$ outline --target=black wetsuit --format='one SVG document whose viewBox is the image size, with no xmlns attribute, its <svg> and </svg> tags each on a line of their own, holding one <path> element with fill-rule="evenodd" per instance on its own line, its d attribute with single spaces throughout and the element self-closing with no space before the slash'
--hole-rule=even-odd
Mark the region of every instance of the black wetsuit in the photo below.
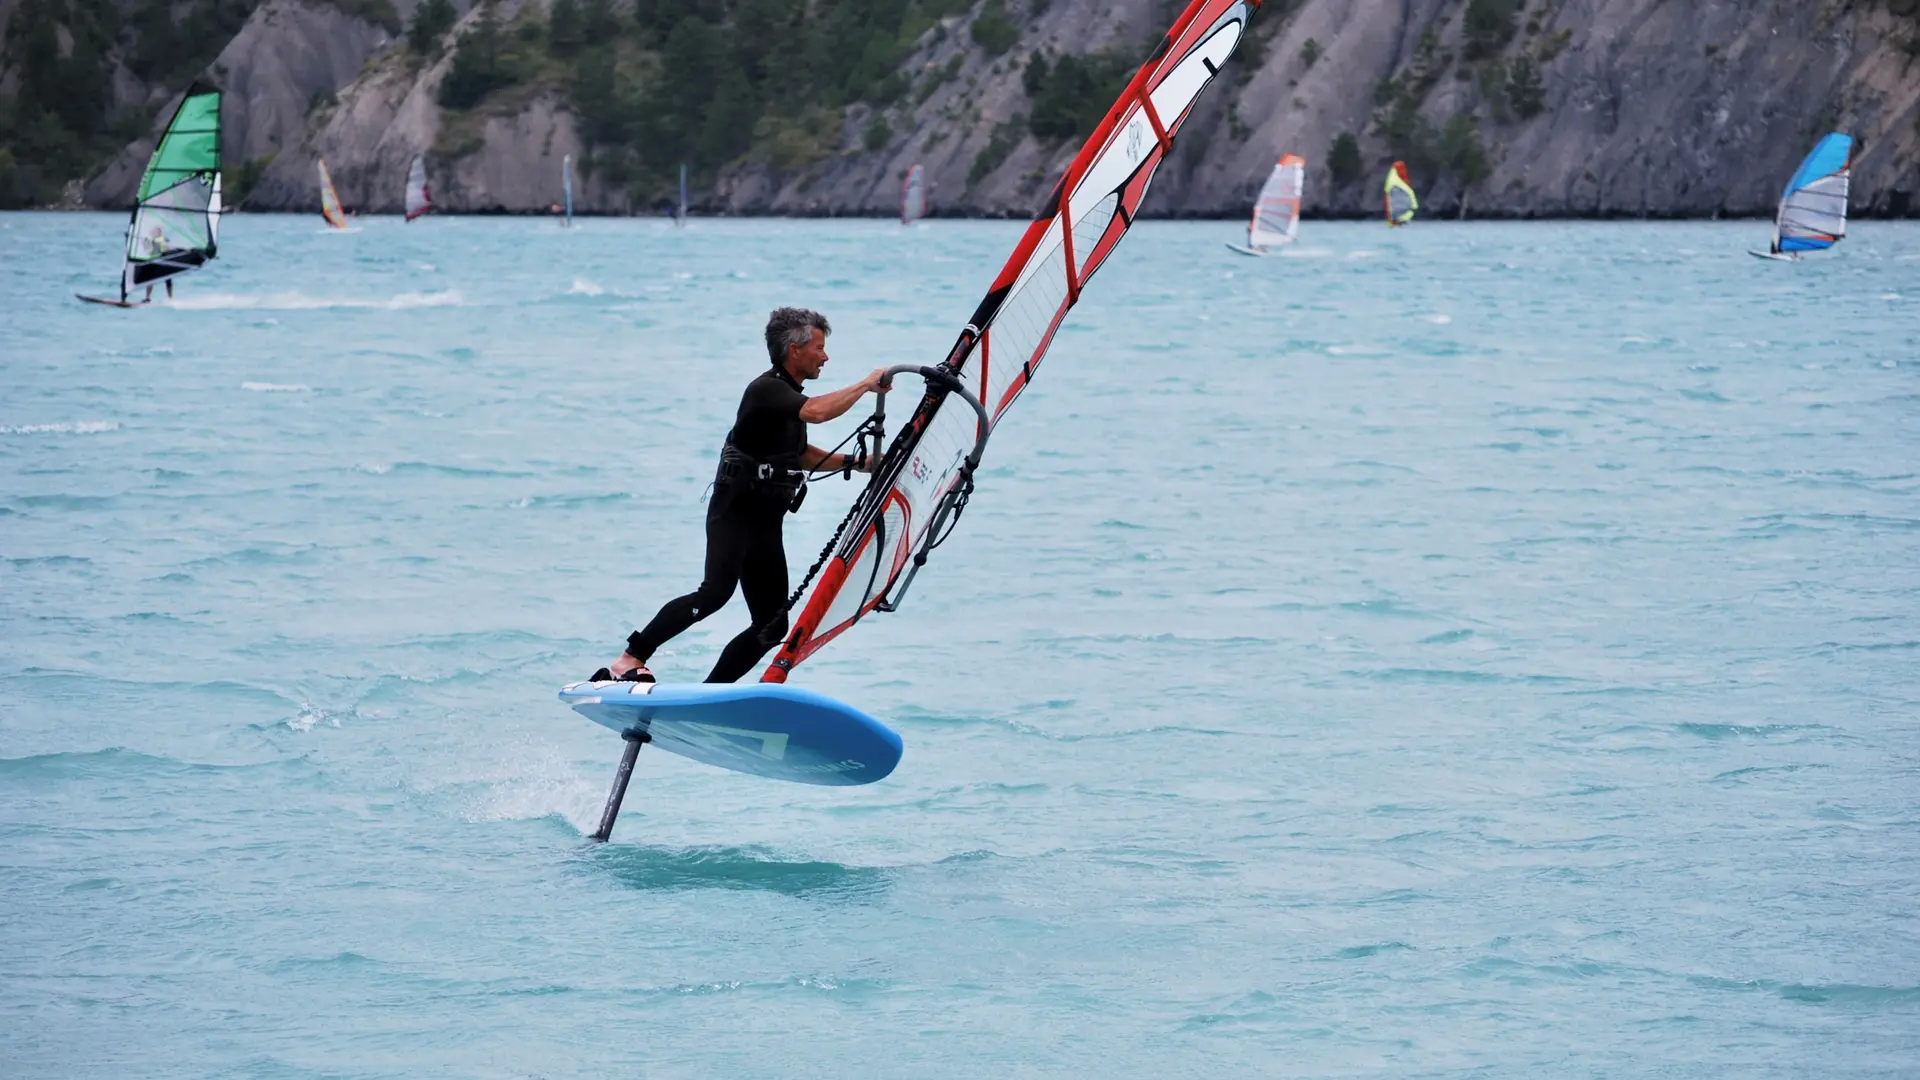
<svg viewBox="0 0 1920 1080">
<path fill-rule="evenodd" d="M 629 635 L 627 653 L 644 663 L 661 645 L 726 604 L 738 583 L 748 603 L 752 625 L 729 642 L 705 681 L 734 682 L 747 673 L 786 635 L 788 576 L 782 533 L 784 516 L 794 503 L 808 430 L 798 413 L 807 400 L 799 382 L 778 366 L 752 380 L 743 395 L 715 483 L 706 518 L 707 543 L 703 581 L 697 590 L 668 602 L 644 629 Z"/>
</svg>

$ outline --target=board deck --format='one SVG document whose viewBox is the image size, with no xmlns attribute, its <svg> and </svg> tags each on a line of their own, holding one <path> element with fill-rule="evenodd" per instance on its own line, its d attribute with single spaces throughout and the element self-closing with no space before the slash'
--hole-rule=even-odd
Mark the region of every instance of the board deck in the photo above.
<svg viewBox="0 0 1920 1080">
<path fill-rule="evenodd" d="M 875 782 L 887 776 L 899 762 L 904 747 L 899 735 L 859 710 L 814 692 L 781 684 L 656 684 L 613 681 L 577 683 L 562 688 L 558 697 L 586 717 L 619 733 L 644 729 L 656 747 L 711 765 L 779 780 L 827 786 L 850 786 Z"/>
<path fill-rule="evenodd" d="M 1268 256 L 1270 252 L 1228 242 L 1224 245 L 1231 250 L 1244 255 L 1259 257 Z"/>
<path fill-rule="evenodd" d="M 1774 261 L 1794 262 L 1801 261 L 1797 255 L 1789 253 L 1777 253 L 1755 249 L 1749 249 L 1748 253 L 1758 258 Z"/>
<path fill-rule="evenodd" d="M 123 308 L 131 308 L 145 305 L 148 301 L 124 301 L 112 298 L 98 297 L 76 293 L 75 296 L 80 300 L 92 303 Z"/>
</svg>

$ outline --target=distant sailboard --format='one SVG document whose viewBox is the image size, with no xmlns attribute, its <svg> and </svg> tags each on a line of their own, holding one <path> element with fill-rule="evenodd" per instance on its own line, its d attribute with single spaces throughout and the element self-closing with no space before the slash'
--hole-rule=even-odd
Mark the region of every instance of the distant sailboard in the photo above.
<svg viewBox="0 0 1920 1080">
<path fill-rule="evenodd" d="M 1151 181 L 1200 95 L 1219 73 L 1243 36 L 1253 6 L 1243 0 L 1192 0 L 1148 61 L 1140 68 L 1072 161 L 940 365 L 896 365 L 891 375 L 918 374 L 926 390 L 841 523 L 835 539 L 796 590 L 788 608 L 806 598 L 758 686 L 736 687 L 725 727 L 790 732 L 797 705 L 785 683 L 795 668 L 872 612 L 898 610 L 913 579 L 957 523 L 971 495 L 987 438 L 1033 378 L 1066 314 L 1130 228 Z M 629 743 L 595 838 L 609 835 L 636 755 L 657 724 L 710 722 L 715 706 L 649 693 L 641 700 L 611 703 L 626 712 L 606 719 L 611 683 L 586 683 L 561 691 L 579 709 L 593 696 L 597 722 L 621 729 Z M 835 728 L 863 723 L 859 710 L 812 694 L 808 705 L 832 715 Z M 880 394 L 874 415 L 862 429 L 878 449 L 884 436 L 885 394 Z"/>
<path fill-rule="evenodd" d="M 909 225 L 925 216 L 926 210 L 926 201 L 924 168 L 922 164 L 914 163 L 903 178 L 900 205 L 900 217 L 903 225 Z"/>
<path fill-rule="evenodd" d="M 1387 175 L 1384 187 L 1384 205 L 1386 220 L 1390 226 L 1400 226 L 1409 223 L 1414 217 L 1418 209 L 1418 201 L 1411 183 L 1405 163 L 1395 160 Z"/>
<path fill-rule="evenodd" d="M 676 205 L 675 218 L 675 226 L 684 226 L 687 220 L 688 212 L 687 179 L 687 165 L 683 162 L 679 168 L 679 180 L 678 201 Z"/>
<path fill-rule="evenodd" d="M 84 301 L 121 307 L 136 307 L 142 302 L 128 299 L 133 291 L 200 267 L 215 258 L 221 205 L 220 144 L 221 92 L 197 83 L 187 91 L 161 137 L 143 175 L 126 236 L 127 243 L 119 299 L 75 294 Z"/>
<path fill-rule="evenodd" d="M 1285 154 L 1279 160 L 1265 182 L 1255 203 L 1249 225 L 1246 245 L 1226 244 L 1230 249 L 1243 254 L 1258 256 L 1270 254 L 1275 250 L 1296 240 L 1304 186 L 1305 159 L 1293 154 Z"/>
<path fill-rule="evenodd" d="M 1807 156 L 1784 189 L 1777 211 L 1775 235 L 1769 251 L 1749 250 L 1756 257 L 1781 261 L 1799 261 L 1801 253 L 1828 249 L 1845 237 L 1853 138 L 1843 133 L 1833 133 L 1826 135 Z"/>
<path fill-rule="evenodd" d="M 562 223 L 564 227 L 571 227 L 573 223 L 573 179 L 574 173 L 571 155 L 563 155 L 562 172 L 563 196 L 563 219 Z"/>
<path fill-rule="evenodd" d="M 322 215 L 329 226 L 337 230 L 345 230 L 349 228 L 349 224 L 331 180 L 329 172 L 323 158 L 316 161 L 320 194 Z"/>
<path fill-rule="evenodd" d="M 428 180 L 424 157 L 416 155 L 411 162 L 407 178 L 404 203 L 405 222 L 410 222 L 432 210 L 431 190 Z"/>
</svg>

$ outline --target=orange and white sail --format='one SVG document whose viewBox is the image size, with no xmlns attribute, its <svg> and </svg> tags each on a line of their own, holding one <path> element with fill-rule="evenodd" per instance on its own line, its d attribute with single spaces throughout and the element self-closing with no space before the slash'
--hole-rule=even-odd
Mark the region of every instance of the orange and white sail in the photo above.
<svg viewBox="0 0 1920 1080">
<path fill-rule="evenodd" d="M 318 178 L 320 190 L 322 214 L 329 225 L 337 229 L 344 229 L 348 227 L 348 223 L 324 160 L 317 161 Z"/>
<path fill-rule="evenodd" d="M 1279 160 L 1263 186 L 1254 206 L 1248 230 L 1248 248 L 1264 251 L 1296 241 L 1304 187 L 1305 159 L 1293 154 L 1285 154 Z"/>
</svg>

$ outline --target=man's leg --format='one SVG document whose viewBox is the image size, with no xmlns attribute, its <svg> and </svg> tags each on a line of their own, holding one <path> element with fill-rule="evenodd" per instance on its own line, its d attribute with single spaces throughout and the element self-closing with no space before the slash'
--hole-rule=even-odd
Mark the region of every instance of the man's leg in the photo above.
<svg viewBox="0 0 1920 1080">
<path fill-rule="evenodd" d="M 729 642 L 705 681 L 711 683 L 731 683 L 749 673 L 772 648 L 780 643 L 789 625 L 786 608 L 789 584 L 782 534 L 784 513 L 768 521 L 757 523 L 753 533 L 753 542 L 740 569 L 740 584 L 751 613 L 751 626 Z"/>
<path fill-rule="evenodd" d="M 660 646 L 725 605 L 730 598 L 740 577 L 742 565 L 750 551 L 751 531 L 738 513 L 727 513 L 726 495 L 717 491 L 707 519 L 707 545 L 703 582 L 695 591 L 667 602 L 645 628 L 630 635 L 625 655 L 643 665 Z"/>
</svg>

